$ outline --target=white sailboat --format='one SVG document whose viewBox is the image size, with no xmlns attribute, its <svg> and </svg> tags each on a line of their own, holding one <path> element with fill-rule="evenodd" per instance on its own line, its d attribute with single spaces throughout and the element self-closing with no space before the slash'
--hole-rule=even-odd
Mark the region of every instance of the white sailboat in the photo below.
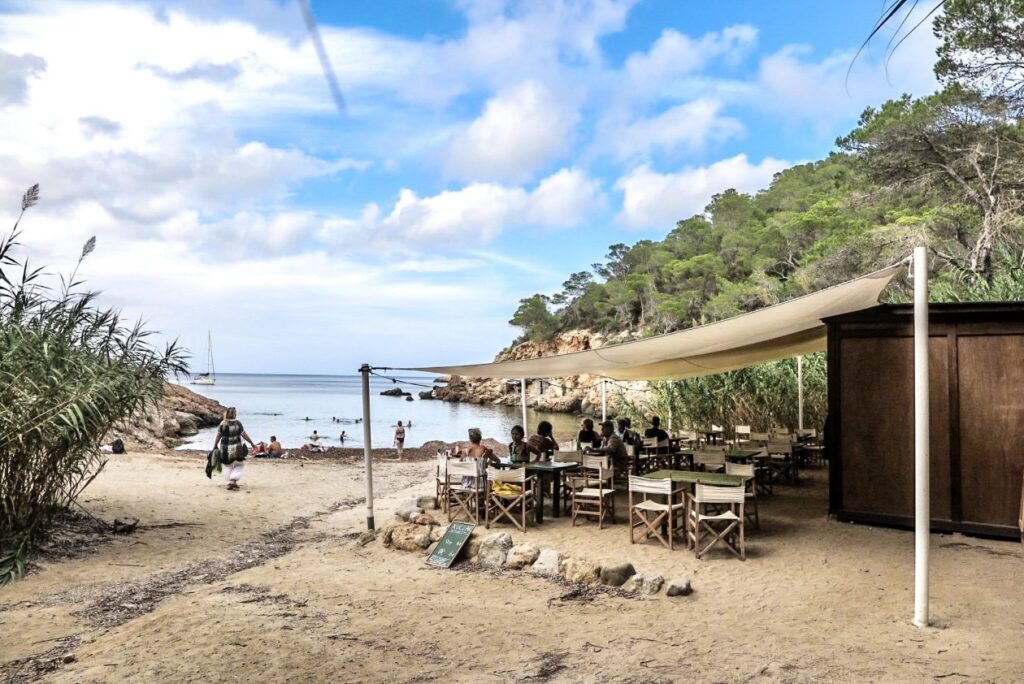
<svg viewBox="0 0 1024 684">
<path fill-rule="evenodd" d="M 207 371 L 195 376 L 192 381 L 192 385 L 215 385 L 216 379 L 212 349 L 212 336 L 208 330 L 208 356 Z"/>
</svg>

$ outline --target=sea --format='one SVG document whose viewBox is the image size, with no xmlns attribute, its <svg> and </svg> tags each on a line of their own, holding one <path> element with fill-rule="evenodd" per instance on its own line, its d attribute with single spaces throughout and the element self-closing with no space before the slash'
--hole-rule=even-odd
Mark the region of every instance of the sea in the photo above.
<svg viewBox="0 0 1024 684">
<path fill-rule="evenodd" d="M 218 373 L 214 386 L 182 384 L 197 393 L 236 408 L 247 433 L 256 441 L 267 441 L 274 434 L 286 449 L 297 449 L 307 442 L 315 429 L 326 446 L 363 447 L 363 425 L 355 421 L 362 417 L 361 376 L 238 374 Z M 502 406 L 455 403 L 419 399 L 419 392 L 432 386 L 434 377 L 398 377 L 396 381 L 370 376 L 372 447 L 385 448 L 393 445 L 394 429 L 398 421 L 413 425 L 406 432 L 406 447 L 414 447 L 433 440 L 447 441 L 466 440 L 468 428 L 479 427 L 485 437 L 508 443 L 511 427 L 522 422 L 521 409 Z M 531 434 L 540 420 L 552 422 L 556 439 L 563 441 L 575 438 L 581 416 L 528 410 L 527 434 Z M 210 449 L 215 441 L 215 428 L 207 428 L 190 438 L 180 449 Z M 381 396 L 380 392 L 396 387 L 412 393 L 413 401 L 398 397 Z"/>
</svg>

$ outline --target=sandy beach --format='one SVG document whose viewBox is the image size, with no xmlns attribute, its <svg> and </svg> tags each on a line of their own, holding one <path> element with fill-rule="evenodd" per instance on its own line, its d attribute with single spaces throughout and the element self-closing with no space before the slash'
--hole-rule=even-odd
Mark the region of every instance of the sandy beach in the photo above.
<svg viewBox="0 0 1024 684">
<path fill-rule="evenodd" d="M 490 682 L 855 681 L 1004 682 L 1024 678 L 1024 593 L 1020 588 L 1022 545 L 951 535 L 933 537 L 932 613 L 937 626 L 922 630 L 911 627 L 913 538 L 910 532 L 837 523 L 826 519 L 824 470 L 812 470 L 799 487 L 782 487 L 760 505 L 763 530 L 751 532 L 746 563 L 719 553 L 699 562 L 684 548 L 671 552 L 653 543 L 630 546 L 625 526 L 570 525 L 566 516 L 521 533 L 500 525 L 514 537 L 600 563 L 630 560 L 639 571 L 692 579 L 692 596 L 639 598 L 616 591 L 586 590 L 518 571 L 486 571 L 470 563 L 442 571 L 425 566 L 424 555 L 355 544 L 365 524 L 363 471 L 354 451 L 347 457 L 304 461 L 250 461 L 241 492 L 227 492 L 220 480 L 204 478 L 198 454 L 131 454 L 113 459 L 80 500 L 85 507 L 105 520 L 138 516 L 141 525 L 132 535 L 95 535 L 71 559 L 43 561 L 33 573 L 0 592 L 0 681 L 201 681 Z M 398 463 L 382 460 L 375 465 L 378 524 L 404 499 L 433 493 L 433 464 L 427 460 Z"/>
</svg>

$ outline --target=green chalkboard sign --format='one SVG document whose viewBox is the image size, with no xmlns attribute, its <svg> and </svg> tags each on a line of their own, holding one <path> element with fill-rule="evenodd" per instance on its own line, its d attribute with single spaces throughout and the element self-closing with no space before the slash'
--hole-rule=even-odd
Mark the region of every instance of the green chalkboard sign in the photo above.
<svg viewBox="0 0 1024 684">
<path fill-rule="evenodd" d="M 474 524 L 462 522 L 452 522 L 434 550 L 427 559 L 426 563 L 435 567 L 448 568 L 452 565 L 471 534 L 475 528 Z"/>
</svg>

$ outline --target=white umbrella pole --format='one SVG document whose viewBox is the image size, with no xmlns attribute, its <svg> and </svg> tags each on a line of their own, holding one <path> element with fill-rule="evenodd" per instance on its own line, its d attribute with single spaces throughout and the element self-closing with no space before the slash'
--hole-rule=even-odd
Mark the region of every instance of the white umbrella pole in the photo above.
<svg viewBox="0 0 1024 684">
<path fill-rule="evenodd" d="M 798 429 L 803 431 L 804 425 L 804 411 L 803 390 L 802 367 L 802 356 L 797 356 L 797 369 L 798 391 Z"/>
<path fill-rule="evenodd" d="M 521 377 L 521 400 L 522 422 L 522 426 L 526 434 L 530 434 L 527 421 L 527 406 L 526 383 L 526 379 Z"/>
<path fill-rule="evenodd" d="M 364 448 L 364 465 L 366 477 L 367 530 L 375 530 L 373 504 L 372 452 L 370 414 L 369 374 L 371 369 L 369 365 L 363 364 L 360 369 L 362 389 L 363 426 Z"/>
<path fill-rule="evenodd" d="M 930 424 L 929 407 L 929 340 L 928 269 L 926 247 L 915 247 L 913 276 L 914 290 L 914 368 L 915 390 L 915 602 L 913 623 L 919 627 L 927 627 L 929 620 L 929 535 L 930 531 L 929 428 Z"/>
<path fill-rule="evenodd" d="M 602 377 L 601 384 L 601 400 L 602 418 L 602 422 L 607 421 L 607 401 L 606 380 Z"/>
</svg>

